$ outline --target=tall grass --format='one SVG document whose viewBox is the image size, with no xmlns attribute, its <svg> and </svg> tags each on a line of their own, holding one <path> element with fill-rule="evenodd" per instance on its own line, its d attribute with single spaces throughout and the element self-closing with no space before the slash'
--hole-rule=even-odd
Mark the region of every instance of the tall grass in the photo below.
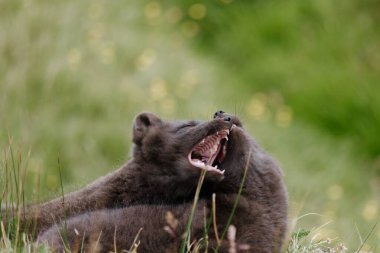
<svg viewBox="0 0 380 253">
<path fill-rule="evenodd" d="M 21 232 L 22 228 L 20 222 L 22 213 L 26 208 L 24 189 L 26 173 L 30 156 L 30 149 L 25 156 L 20 147 L 15 154 L 14 147 L 11 137 L 9 139 L 9 145 L 4 151 L 0 166 L 1 170 L 0 178 L 4 183 L 4 184 L 1 190 L 1 197 L 0 201 L 1 211 L 0 217 L 1 219 L 1 228 L 0 232 L 1 236 L 0 243 L 0 251 L 3 249 L 11 249 L 30 248 L 31 246 L 30 238 Z M 5 223 L 2 222 L 4 218 Z"/>
<path fill-rule="evenodd" d="M 2 233 L 6 232 L 3 236 L 10 236 L 14 237 L 13 244 L 16 248 L 21 243 L 20 232 L 20 219 L 22 210 L 25 210 L 25 204 L 24 189 L 26 170 L 28 163 L 30 152 L 29 151 L 24 162 L 21 150 L 20 148 L 15 155 L 13 148 L 12 140 L 9 138 L 9 146 L 5 151 L 3 160 L 1 166 L 4 170 L 5 174 L 5 184 L 1 195 L 0 206 L 3 207 L 10 211 L 1 212 L 1 216 L 9 217 L 15 217 L 8 220 L 8 224 L 3 224 Z"/>
<path fill-rule="evenodd" d="M 221 245 L 221 243 L 224 239 L 226 235 L 227 231 L 230 227 L 233 218 L 238 204 L 246 178 L 249 166 L 251 155 L 251 151 L 248 152 L 248 157 L 239 188 L 237 192 L 236 198 L 230 214 L 220 237 L 218 235 L 216 216 L 217 209 L 215 203 L 215 192 L 212 196 L 212 213 L 207 226 L 205 225 L 205 233 L 204 238 L 199 240 L 198 244 L 206 244 L 206 253 L 207 251 L 207 244 L 208 232 L 210 227 L 210 223 L 213 222 L 214 228 L 214 232 L 216 237 L 217 243 L 217 247 L 212 252 L 217 253 Z M 185 249 L 191 249 L 191 242 L 190 233 L 193 219 L 196 207 L 199 199 L 200 191 L 204 181 L 205 176 L 207 172 L 206 170 L 202 170 L 198 182 L 194 198 L 191 212 L 187 223 L 183 241 L 182 242 L 179 251 L 181 253 L 185 253 Z M 198 247 L 196 246 L 196 252 L 198 251 Z"/>
<path fill-rule="evenodd" d="M 200 178 L 199 178 L 194 198 L 192 207 L 188 221 L 186 225 L 186 229 L 185 231 L 184 238 L 182 241 L 180 248 L 180 253 L 185 253 L 186 246 L 189 250 L 191 247 L 191 240 L 190 236 L 191 228 L 196 208 L 196 207 L 198 203 L 199 197 L 202 185 L 203 185 L 204 179 L 207 171 L 206 170 L 202 170 L 200 174 Z"/>
</svg>

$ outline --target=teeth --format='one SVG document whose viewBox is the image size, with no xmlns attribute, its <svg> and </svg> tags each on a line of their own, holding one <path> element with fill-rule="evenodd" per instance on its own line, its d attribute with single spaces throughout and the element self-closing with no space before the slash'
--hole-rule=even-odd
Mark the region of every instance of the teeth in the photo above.
<svg viewBox="0 0 380 253">
<path fill-rule="evenodd" d="M 224 129 L 220 130 L 213 134 L 205 137 L 199 143 L 192 151 L 188 156 L 190 163 L 194 166 L 204 170 L 222 175 L 224 174 L 224 169 L 223 171 L 219 170 L 217 165 L 212 166 L 212 162 L 216 161 L 220 163 L 220 157 L 218 158 L 216 154 L 220 146 L 223 139 L 225 139 L 224 144 L 221 148 L 222 155 L 222 159 L 224 158 L 226 153 L 227 147 L 226 143 L 229 139 L 229 135 L 232 130 L 237 125 L 232 125 L 230 129 Z M 196 158 L 192 159 L 192 154 L 196 154 Z"/>
<path fill-rule="evenodd" d="M 221 171 L 217 169 L 218 167 L 217 165 L 215 166 L 208 165 L 199 160 L 194 160 L 192 161 L 193 165 L 194 165 L 200 168 L 205 170 L 219 173 L 223 175 L 225 171 L 226 170 Z"/>
</svg>

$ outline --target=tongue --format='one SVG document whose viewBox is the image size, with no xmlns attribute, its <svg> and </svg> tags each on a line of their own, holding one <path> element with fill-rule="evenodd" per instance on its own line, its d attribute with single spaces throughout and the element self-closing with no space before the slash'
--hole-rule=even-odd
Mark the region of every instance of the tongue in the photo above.
<svg viewBox="0 0 380 253">
<path fill-rule="evenodd" d="M 188 155 L 189 162 L 194 166 L 223 176 L 224 171 L 217 169 L 217 166 L 213 166 L 213 165 L 222 163 L 226 155 L 226 143 L 228 139 L 228 130 L 226 130 L 221 132 L 217 132 L 216 134 L 205 137 Z"/>
</svg>

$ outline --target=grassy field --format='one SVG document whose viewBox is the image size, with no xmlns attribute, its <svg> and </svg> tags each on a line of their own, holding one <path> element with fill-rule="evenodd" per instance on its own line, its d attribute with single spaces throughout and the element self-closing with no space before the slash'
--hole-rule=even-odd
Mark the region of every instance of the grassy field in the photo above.
<svg viewBox="0 0 380 253">
<path fill-rule="evenodd" d="M 210 119 L 217 108 L 234 113 L 242 118 L 248 130 L 258 141 L 283 167 L 289 192 L 291 207 L 290 223 L 295 231 L 301 228 L 308 230 L 319 228 L 313 233 L 320 238 L 331 238 L 336 243 L 342 242 L 352 251 L 358 249 L 379 218 L 380 178 L 374 171 L 374 162 L 357 149 L 357 137 L 348 132 L 338 138 L 325 128 L 304 119 L 305 114 L 298 110 L 303 104 L 299 101 L 290 100 L 285 87 L 268 90 L 243 85 L 251 77 L 237 76 L 236 70 L 211 52 L 206 54 L 193 49 L 192 44 L 199 34 L 199 27 L 186 21 L 191 12 L 180 5 L 152 2 L 60 1 L 6 0 L 0 2 L 0 113 L 1 173 L 12 164 L 10 146 L 13 151 L 15 166 L 26 170 L 25 197 L 27 201 L 46 199 L 60 194 L 60 166 L 65 191 L 76 189 L 121 165 L 128 159 L 131 145 L 131 126 L 134 115 L 142 111 L 152 111 L 167 119 Z M 375 251 L 380 239 L 380 227 L 376 226 L 361 250 Z M 278 71 L 298 76 L 285 62 L 284 55 Z M 268 81 L 269 72 L 259 68 L 257 72 L 262 73 L 262 86 Z M 3 176 L 0 180 L 0 190 L 7 184 Z M 300 73 L 301 83 L 311 76 Z M 268 66 L 279 62 L 268 58 Z M 373 137 L 378 139 L 375 129 L 370 131 Z M 328 64 L 322 71 L 331 71 Z M 331 92 L 338 95 L 343 89 Z M 320 100 L 333 100 L 335 96 Z M 306 92 L 319 94 L 311 89 Z M 237 54 L 238 60 L 244 56 Z M 365 125 L 372 129 L 373 125 Z"/>
<path fill-rule="evenodd" d="M 380 56 L 380 34 L 377 29 L 380 24 L 378 12 L 380 8 L 379 1 L 366 0 L 362 1 L 316 0 L 292 0 L 284 2 L 275 0 L 261 1 L 232 1 L 228 0 L 194 3 L 194 1 L 182 0 L 180 4 L 187 13 L 180 25 L 190 23 L 197 28 L 198 33 L 192 41 L 205 53 L 217 59 L 221 67 L 233 74 L 237 81 L 237 87 L 248 94 L 259 91 L 270 93 L 280 93 L 299 119 L 333 135 L 352 139 L 361 155 L 377 159 L 380 153 L 380 144 L 378 133 L 380 126 L 380 89 L 378 84 L 380 80 L 378 60 Z M 168 5 L 179 2 L 167 0 Z M 372 168 L 380 171 L 378 165 Z"/>
</svg>

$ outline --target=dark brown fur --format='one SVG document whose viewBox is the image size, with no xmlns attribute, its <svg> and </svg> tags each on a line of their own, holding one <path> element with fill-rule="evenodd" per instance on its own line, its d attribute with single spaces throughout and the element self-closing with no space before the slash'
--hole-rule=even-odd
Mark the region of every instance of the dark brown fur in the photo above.
<svg viewBox="0 0 380 253">
<path fill-rule="evenodd" d="M 222 233 L 234 204 L 245 169 L 248 165 L 247 176 L 232 223 L 237 227 L 236 242 L 241 245 L 247 244 L 251 249 L 245 252 L 279 252 L 285 235 L 287 215 L 287 198 L 281 171 L 274 161 L 245 132 L 239 119 L 220 111 L 214 115 L 214 120 L 206 122 L 193 121 L 167 122 L 150 113 L 144 113 L 137 116 L 134 123 L 133 136 L 134 147 L 133 158 L 122 168 L 98 180 L 81 190 L 65 196 L 65 202 L 59 199 L 30 207 L 22 220 L 24 224 L 31 221 L 39 235 L 38 242 L 46 242 L 60 252 L 63 248 L 61 234 L 67 239 L 70 249 L 76 252 L 80 250 L 106 252 L 113 250 L 129 249 L 139 229 L 143 229 L 139 236 L 140 244 L 137 252 L 177 252 L 192 205 L 192 200 L 201 170 L 194 167 L 187 160 L 188 152 L 203 138 L 224 128 L 231 128 L 233 123 L 237 126 L 230 132 L 227 150 L 227 156 L 219 168 L 225 171 L 224 178 L 211 174 L 207 174 L 201 193 L 201 199 L 196 210 L 192 228 L 192 239 L 199 239 L 204 236 L 203 213 L 210 215 L 212 193 L 216 193 L 216 218 L 219 235 Z M 173 214 L 178 223 L 176 227 L 168 230 L 163 228 L 168 226 L 167 212 Z M 215 233 L 211 230 L 209 234 L 209 249 L 216 247 Z M 218 252 L 228 252 L 229 244 L 224 239 Z M 56 225 L 65 217 L 69 217 L 66 224 Z"/>
</svg>

